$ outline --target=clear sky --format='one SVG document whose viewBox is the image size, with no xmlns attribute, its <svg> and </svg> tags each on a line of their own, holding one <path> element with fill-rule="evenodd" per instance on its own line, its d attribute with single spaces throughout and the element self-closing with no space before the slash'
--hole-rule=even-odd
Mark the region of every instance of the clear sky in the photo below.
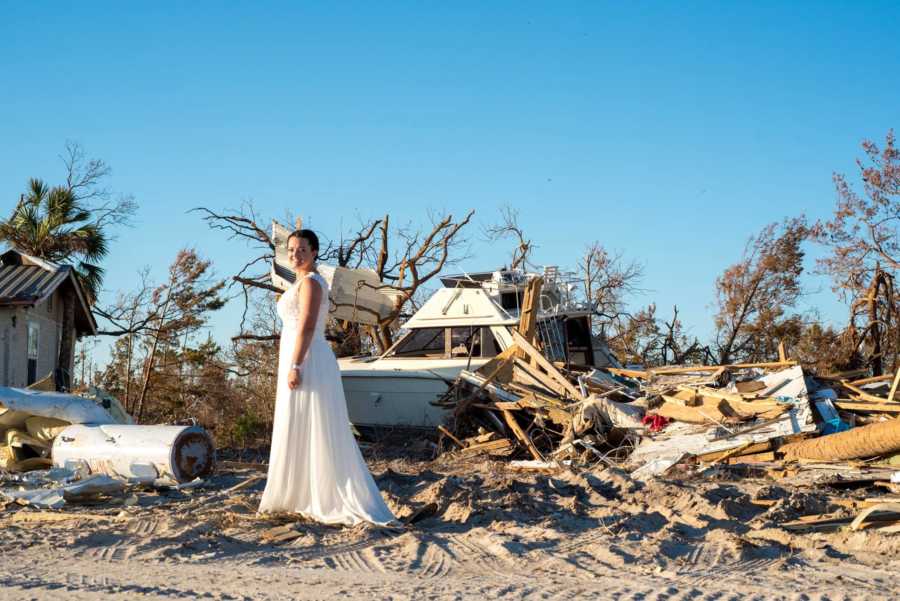
<svg viewBox="0 0 900 601">
<path fill-rule="evenodd" d="M 232 3 L 0 2 L 0 200 L 0 210 L 9 210 L 31 176 L 57 182 L 63 174 L 59 155 L 68 139 L 112 165 L 111 188 L 134 195 L 140 206 L 136 228 L 122 232 L 106 265 L 109 292 L 135 286 L 137 268 L 150 264 L 159 280 L 180 246 L 193 245 L 213 260 L 223 276 L 242 263 L 249 251 L 208 230 L 188 208 L 200 205 L 222 210 L 252 199 L 263 215 L 301 214 L 312 227 L 332 237 L 362 219 L 390 213 L 395 221 L 425 222 L 428 209 L 461 215 L 476 208 L 468 270 L 494 269 L 508 257 L 505 248 L 480 241 L 480 224 L 495 222 L 503 204 L 519 207 L 521 224 L 538 245 L 535 262 L 573 267 L 585 245 L 594 239 L 645 264 L 644 294 L 634 305 L 656 300 L 664 315 L 676 303 L 692 332 L 708 337 L 714 278 L 738 258 L 746 239 L 768 222 L 803 213 L 814 219 L 827 216 L 834 206 L 833 171 L 854 175 L 863 137 L 882 141 L 887 130 L 900 124 L 900 4 L 893 2 L 443 2 Z M 237 329 L 238 310 L 232 306 L 215 319 L 215 336 L 223 341 Z M 827 293 L 809 299 L 838 323 L 845 315 Z M 810 290 L 823 285 L 811 277 Z"/>
</svg>

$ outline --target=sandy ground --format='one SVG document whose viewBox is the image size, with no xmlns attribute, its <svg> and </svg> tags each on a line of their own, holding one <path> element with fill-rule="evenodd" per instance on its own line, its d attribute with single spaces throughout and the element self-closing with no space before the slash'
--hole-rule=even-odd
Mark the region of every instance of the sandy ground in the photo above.
<svg viewBox="0 0 900 601">
<path fill-rule="evenodd" d="M 715 477 L 682 476 L 641 484 L 615 468 L 589 473 L 527 474 L 497 462 L 410 459 L 408 449 L 394 454 L 378 448 L 366 455 L 389 504 L 401 517 L 434 502 L 436 513 L 403 530 L 328 527 L 283 517 L 259 518 L 255 513 L 263 481 L 226 496 L 221 492 L 260 474 L 253 470 L 222 470 L 202 487 L 188 491 L 146 492 L 89 506 L 71 506 L 52 515 L 9 504 L 0 514 L 0 595 L 1 599 L 199 598 L 222 599 L 554 599 L 587 598 L 648 600 L 705 599 L 893 599 L 900 560 L 900 537 L 869 532 L 793 535 L 777 525 L 801 515 L 841 509 L 835 499 L 871 496 L 872 490 L 839 491 L 791 485 L 723 473 Z M 753 499 L 773 499 L 771 508 L 750 503 Z"/>
</svg>

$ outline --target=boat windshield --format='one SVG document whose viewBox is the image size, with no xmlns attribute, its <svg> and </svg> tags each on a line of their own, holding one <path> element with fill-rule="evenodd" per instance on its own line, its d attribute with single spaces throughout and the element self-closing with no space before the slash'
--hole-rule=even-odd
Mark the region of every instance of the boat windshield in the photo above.
<svg viewBox="0 0 900 601">
<path fill-rule="evenodd" d="M 422 328 L 413 330 L 405 337 L 400 341 L 390 354 L 394 356 L 419 356 L 444 357 L 446 345 L 444 328 Z"/>
<path fill-rule="evenodd" d="M 386 356 L 403 357 L 407 358 L 412 357 L 447 358 L 456 357 L 491 357 L 496 355 L 498 351 L 498 345 L 489 327 L 471 326 L 445 328 L 420 328 L 412 330 L 389 351 Z"/>
</svg>

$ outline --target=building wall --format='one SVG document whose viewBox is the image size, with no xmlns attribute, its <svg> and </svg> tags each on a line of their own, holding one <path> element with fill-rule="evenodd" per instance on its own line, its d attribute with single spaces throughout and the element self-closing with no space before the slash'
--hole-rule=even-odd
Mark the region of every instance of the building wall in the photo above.
<svg viewBox="0 0 900 601">
<path fill-rule="evenodd" d="M 39 380 L 51 373 L 56 367 L 61 336 L 62 304 L 57 290 L 48 300 L 33 307 L 0 308 L 0 386 L 23 387 L 27 385 L 27 362 L 28 322 L 36 323 L 38 327 L 37 379 Z"/>
</svg>

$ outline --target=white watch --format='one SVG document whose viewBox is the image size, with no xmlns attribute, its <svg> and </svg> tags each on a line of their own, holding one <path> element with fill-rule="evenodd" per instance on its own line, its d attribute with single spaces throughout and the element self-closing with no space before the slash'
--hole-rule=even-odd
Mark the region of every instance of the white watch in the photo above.
<svg viewBox="0 0 900 601">
<path fill-rule="evenodd" d="M 302 369 L 302 364 L 292 364 L 291 368 L 298 371 Z"/>
</svg>

